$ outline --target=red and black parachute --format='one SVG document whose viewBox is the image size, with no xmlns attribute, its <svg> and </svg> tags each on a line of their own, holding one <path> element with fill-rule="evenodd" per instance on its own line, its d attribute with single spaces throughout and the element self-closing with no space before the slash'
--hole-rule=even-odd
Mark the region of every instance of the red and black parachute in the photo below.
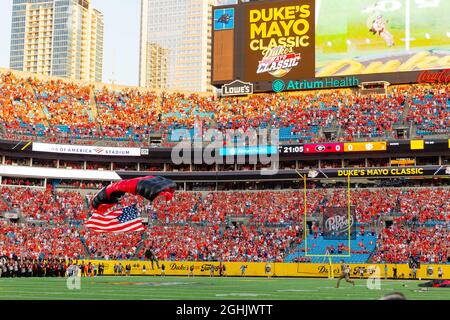
<svg viewBox="0 0 450 320">
<path fill-rule="evenodd" d="M 128 193 L 129 194 L 138 195 L 152 201 L 159 195 L 165 196 L 167 201 L 171 201 L 176 185 L 174 181 L 158 176 L 146 176 L 113 183 L 101 189 L 93 198 L 91 202 L 92 208 L 100 211 L 109 208 L 118 203 L 121 197 Z"/>
</svg>

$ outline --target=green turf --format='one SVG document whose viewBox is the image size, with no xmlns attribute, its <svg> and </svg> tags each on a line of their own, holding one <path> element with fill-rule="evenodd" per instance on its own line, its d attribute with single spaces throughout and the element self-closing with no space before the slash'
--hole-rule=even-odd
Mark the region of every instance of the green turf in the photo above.
<svg viewBox="0 0 450 320">
<path fill-rule="evenodd" d="M 374 0 L 321 0 L 316 32 L 316 64 L 320 65 L 325 62 L 347 58 L 354 59 L 358 57 L 369 57 L 373 55 L 391 56 L 391 54 L 406 53 L 403 40 L 406 32 L 406 21 L 405 0 L 383 1 L 386 5 L 383 9 L 365 10 L 380 1 Z M 450 1 L 434 1 L 410 0 L 410 34 L 412 39 L 410 45 L 412 50 L 420 51 L 438 49 L 448 52 L 449 48 L 448 25 L 442 21 L 448 21 L 448 13 L 450 9 Z M 384 40 L 379 36 L 375 36 L 369 32 L 373 19 L 381 14 L 389 23 L 387 28 L 394 38 L 396 45 L 388 49 Z M 347 40 L 351 40 L 352 46 L 347 46 Z M 367 44 L 365 39 L 370 39 L 371 43 Z M 333 44 L 330 48 L 328 42 Z M 425 38 L 427 33 L 430 38 Z M 393 5 L 395 3 L 400 6 Z"/>
<path fill-rule="evenodd" d="M 450 289 L 440 288 L 430 288 L 425 292 L 416 292 L 420 289 L 417 285 L 424 281 L 411 281 L 403 280 L 395 281 L 381 280 L 381 290 L 369 290 L 366 286 L 366 280 L 356 280 L 356 287 L 342 281 L 340 289 L 335 288 L 336 280 L 324 279 L 280 278 L 219 278 L 197 277 L 193 278 L 181 277 L 167 277 L 163 278 L 158 276 L 118 277 L 105 276 L 93 278 L 81 278 L 81 290 L 69 290 L 66 285 L 66 279 L 56 278 L 0 278 L 0 299 L 24 299 L 39 300 L 56 299 L 60 300 L 83 299 L 112 299 L 133 300 L 148 299 L 152 300 L 161 299 L 200 300 L 204 299 L 211 300 L 233 299 L 242 300 L 277 300 L 302 299 L 307 300 L 358 299 L 377 299 L 386 294 L 396 291 L 401 292 L 409 299 L 444 300 L 450 299 Z"/>
</svg>

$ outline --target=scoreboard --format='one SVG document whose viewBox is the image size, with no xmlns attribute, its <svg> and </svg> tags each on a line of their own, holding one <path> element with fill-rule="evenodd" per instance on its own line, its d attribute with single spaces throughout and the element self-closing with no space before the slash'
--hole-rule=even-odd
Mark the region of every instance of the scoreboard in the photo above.
<svg viewBox="0 0 450 320">
<path fill-rule="evenodd" d="M 348 143 L 344 143 L 344 152 L 363 152 L 382 151 L 386 151 L 387 149 L 387 143 L 383 141 L 384 142 L 362 142 Z"/>
<path fill-rule="evenodd" d="M 387 141 L 350 142 L 342 143 L 305 144 L 287 145 L 281 145 L 278 149 L 280 155 L 301 154 L 309 154 L 332 153 L 336 154 L 349 153 L 369 153 L 373 152 L 382 153 L 380 152 L 392 153 L 416 151 L 443 152 L 450 152 L 450 139 L 446 140 L 421 140 Z"/>
<path fill-rule="evenodd" d="M 305 154 L 314 153 L 339 153 L 343 151 L 344 145 L 343 143 L 326 143 L 322 144 L 305 144 L 304 147 L 304 152 Z"/>
</svg>

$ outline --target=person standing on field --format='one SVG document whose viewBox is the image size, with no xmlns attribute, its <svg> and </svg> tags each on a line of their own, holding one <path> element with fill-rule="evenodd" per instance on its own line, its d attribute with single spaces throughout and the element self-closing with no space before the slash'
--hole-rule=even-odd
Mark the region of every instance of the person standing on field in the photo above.
<svg viewBox="0 0 450 320">
<path fill-rule="evenodd" d="M 341 268 L 341 272 L 342 272 L 338 279 L 338 281 L 336 287 L 337 288 L 339 288 L 340 281 L 343 279 L 345 279 L 347 283 L 352 283 L 353 287 L 355 284 L 355 282 L 351 280 L 350 279 L 350 266 L 347 264 L 342 260 L 341 263 L 342 263 Z"/>
</svg>

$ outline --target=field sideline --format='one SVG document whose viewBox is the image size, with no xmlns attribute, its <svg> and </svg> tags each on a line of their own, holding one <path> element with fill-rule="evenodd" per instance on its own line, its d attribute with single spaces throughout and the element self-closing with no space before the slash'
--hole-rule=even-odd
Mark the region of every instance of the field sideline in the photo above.
<svg viewBox="0 0 450 320">
<path fill-rule="evenodd" d="M 425 292 L 416 292 L 420 289 L 417 285 L 425 281 L 391 280 L 381 280 L 381 290 L 369 290 L 366 286 L 366 280 L 357 279 L 355 288 L 343 281 L 339 289 L 335 288 L 336 280 L 324 279 L 284 278 L 220 278 L 198 277 L 193 278 L 181 277 L 140 276 L 122 277 L 105 276 L 93 278 L 81 278 L 81 290 L 68 290 L 65 278 L 0 278 L 0 300 L 79 300 L 156 300 L 160 299 L 169 300 L 273 300 L 328 300 L 343 299 L 347 300 L 364 299 L 378 299 L 383 296 L 394 291 L 401 292 L 409 299 L 426 300 L 450 300 L 450 289 L 440 288 L 430 288 Z"/>
</svg>

